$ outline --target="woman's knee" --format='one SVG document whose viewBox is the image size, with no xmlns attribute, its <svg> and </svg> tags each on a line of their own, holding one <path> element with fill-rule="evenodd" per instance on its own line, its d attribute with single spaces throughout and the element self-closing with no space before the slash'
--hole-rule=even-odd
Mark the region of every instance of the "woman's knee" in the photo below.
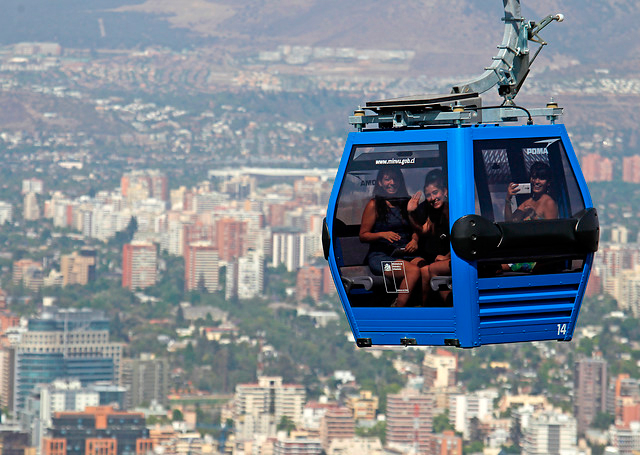
<svg viewBox="0 0 640 455">
<path fill-rule="evenodd" d="M 421 269 L 415 265 L 410 263 L 407 263 L 405 267 L 405 272 L 407 276 L 408 279 L 413 281 L 414 280 L 418 279 L 421 275 Z"/>
</svg>

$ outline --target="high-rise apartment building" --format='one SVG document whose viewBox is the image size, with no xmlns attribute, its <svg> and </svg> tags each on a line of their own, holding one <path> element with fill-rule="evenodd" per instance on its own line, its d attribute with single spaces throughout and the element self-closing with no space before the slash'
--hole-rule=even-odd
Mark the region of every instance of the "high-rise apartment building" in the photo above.
<svg viewBox="0 0 640 455">
<path fill-rule="evenodd" d="M 0 349 L 0 406 L 7 409 L 14 409 L 14 383 L 15 361 L 15 349 L 11 346 L 5 346 Z"/>
<path fill-rule="evenodd" d="M 328 450 L 332 441 L 339 439 L 353 439 L 355 436 L 355 421 L 352 413 L 347 407 L 335 407 L 327 410 L 327 411 L 322 419 L 320 430 L 320 436 L 323 449 Z"/>
<path fill-rule="evenodd" d="M 302 412 L 306 397 L 304 386 L 283 384 L 281 377 L 258 377 L 258 384 L 240 384 L 236 386 L 233 416 L 237 426 L 236 437 L 240 439 L 252 438 L 257 434 L 272 436 L 276 434 L 276 427 L 284 415 L 297 424 L 302 423 Z"/>
<path fill-rule="evenodd" d="M 577 428 L 579 433 L 583 434 L 598 413 L 607 411 L 607 361 L 601 358 L 593 357 L 595 358 L 583 358 L 576 361 L 574 371 L 574 414 L 577 420 Z"/>
<path fill-rule="evenodd" d="M 264 290 L 264 257 L 259 251 L 249 251 L 238 259 L 238 297 L 241 299 L 250 299 L 262 294 Z"/>
<path fill-rule="evenodd" d="M 611 453 L 628 454 L 634 454 L 640 452 L 640 421 L 631 421 L 628 426 L 624 425 L 618 425 L 612 426 L 609 430 L 609 438 L 611 446 L 618 451 Z"/>
<path fill-rule="evenodd" d="M 623 181 L 633 183 L 640 183 L 640 155 L 636 155 L 629 157 L 623 157 Z"/>
<path fill-rule="evenodd" d="M 24 197 L 24 201 L 23 214 L 24 219 L 28 221 L 34 221 L 40 219 L 40 209 L 38 203 L 36 194 L 32 192 L 28 192 Z"/>
<path fill-rule="evenodd" d="M 602 156 L 596 153 L 592 153 L 584 156 L 581 161 L 581 168 L 585 177 L 585 180 L 589 182 L 596 181 L 611 181 L 613 178 L 613 162 L 608 158 Z"/>
<path fill-rule="evenodd" d="M 577 427 L 576 420 L 571 416 L 553 412 L 545 412 L 531 417 L 527 426 L 524 430 L 523 455 L 559 455 L 567 453 L 577 453 Z"/>
<path fill-rule="evenodd" d="M 259 252 L 251 250 L 244 255 L 229 263 L 226 270 L 226 284 L 225 295 L 228 300 L 236 297 L 240 299 L 250 299 L 262 295 L 264 288 L 264 256 Z"/>
<path fill-rule="evenodd" d="M 26 398 L 37 385 L 52 383 L 55 379 L 68 378 L 76 378 L 83 384 L 100 381 L 120 383 L 120 368 L 123 344 L 109 341 L 109 319 L 100 311 L 94 310 L 54 309 L 45 310 L 39 317 L 29 319 L 28 328 L 15 347 L 14 392 L 14 409 L 21 409 L 24 405 Z"/>
<path fill-rule="evenodd" d="M 247 239 L 248 227 L 248 222 L 230 218 L 223 218 L 216 223 L 216 244 L 220 255 L 220 259 L 224 261 L 231 261 L 235 258 L 242 256 L 248 251 L 249 244 Z"/>
<path fill-rule="evenodd" d="M 305 265 L 307 261 L 305 244 L 306 238 L 304 234 L 297 232 L 274 232 L 272 238 L 272 266 L 277 267 L 281 264 L 285 265 L 287 271 L 292 272 L 296 271 L 300 268 Z"/>
<path fill-rule="evenodd" d="M 185 289 L 188 291 L 198 290 L 199 291 L 214 292 L 218 290 L 219 286 L 219 257 L 218 252 L 212 243 L 203 241 L 189 244 L 186 249 L 184 257 L 185 263 Z"/>
<path fill-rule="evenodd" d="M 165 407 L 168 403 L 169 381 L 169 365 L 166 358 L 156 359 L 149 355 L 145 355 L 138 359 L 124 359 L 122 365 L 122 383 L 127 389 L 125 409 L 129 409 L 140 406 L 144 404 L 149 405 L 154 402 Z"/>
<path fill-rule="evenodd" d="M 426 453 L 429 449 L 432 424 L 434 401 L 433 396 L 416 392 L 412 390 L 406 390 L 398 394 L 389 394 L 387 398 L 387 418 L 386 438 L 387 444 L 392 447 L 396 447 L 402 450 L 416 449 L 416 453 Z"/>
<path fill-rule="evenodd" d="M 285 214 L 290 210 L 294 209 L 296 207 L 290 203 L 282 203 L 280 204 L 273 204 L 269 205 L 267 215 L 268 213 L 267 220 L 270 227 L 277 228 L 281 228 L 285 226 Z"/>
<path fill-rule="evenodd" d="M 47 438 L 43 440 L 44 454 L 51 454 L 52 445 L 59 446 L 66 445 L 66 455 L 126 455 L 130 454 L 143 455 L 153 448 L 151 442 L 148 438 L 148 431 L 146 427 L 144 414 L 118 411 L 109 406 L 88 407 L 84 412 L 55 412 L 52 421 L 52 427 Z"/>
<path fill-rule="evenodd" d="M 183 242 L 181 255 L 183 255 L 189 244 L 204 241 L 210 242 L 215 245 L 214 230 L 214 225 L 208 224 L 199 221 L 197 222 L 183 223 L 182 243 Z"/>
<path fill-rule="evenodd" d="M 620 425 L 627 426 L 632 422 L 636 422 L 640 421 L 640 380 L 631 377 L 627 374 L 619 374 L 616 379 L 614 389 L 613 406 L 614 410 L 615 422 Z"/>
<path fill-rule="evenodd" d="M 618 244 L 627 244 L 629 240 L 629 229 L 625 226 L 618 225 L 614 225 L 611 229 L 611 243 Z"/>
<path fill-rule="evenodd" d="M 296 281 L 296 297 L 298 301 L 301 301 L 308 296 L 317 302 L 326 294 L 334 290 L 332 283 L 328 283 L 327 276 L 330 272 L 328 267 L 304 266 L 298 270 Z M 327 284 L 331 284 L 331 288 L 327 288 Z"/>
<path fill-rule="evenodd" d="M 0 225 L 2 225 L 6 222 L 11 222 L 13 219 L 13 206 L 9 203 L 4 201 L 0 201 Z"/>
<path fill-rule="evenodd" d="M 157 250 L 155 245 L 149 242 L 135 241 L 130 244 L 125 244 L 123 248 L 122 286 L 133 290 L 141 288 L 145 288 L 156 284 L 157 272 Z"/>
<path fill-rule="evenodd" d="M 463 433 L 465 437 L 469 437 L 470 425 L 471 419 L 476 418 L 482 421 L 492 416 L 493 403 L 498 397 L 498 391 L 489 389 L 477 391 L 472 393 L 451 395 L 449 405 L 450 421 L 455 427 L 456 431 Z"/>
<path fill-rule="evenodd" d="M 78 252 L 74 252 L 69 255 L 62 255 L 60 259 L 60 271 L 63 277 L 63 286 L 76 284 L 85 285 L 91 281 L 95 280 L 96 260 L 96 250 L 91 248 L 83 248 Z"/>
<path fill-rule="evenodd" d="M 163 251 L 167 251 L 171 255 L 182 256 L 184 252 L 184 225 L 182 221 L 178 220 L 168 219 L 167 228 L 166 232 L 162 233 L 161 248 Z"/>
</svg>

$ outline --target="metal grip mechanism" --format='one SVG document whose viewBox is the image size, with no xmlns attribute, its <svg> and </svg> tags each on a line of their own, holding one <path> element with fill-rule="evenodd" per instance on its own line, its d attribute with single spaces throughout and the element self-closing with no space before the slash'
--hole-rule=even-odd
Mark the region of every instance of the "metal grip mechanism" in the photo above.
<svg viewBox="0 0 640 455">
<path fill-rule="evenodd" d="M 510 104 L 517 94 L 528 74 L 530 67 L 546 42 L 537 34 L 552 21 L 562 22 L 564 18 L 563 14 L 549 15 L 538 22 L 527 22 L 521 15 L 521 9 L 520 0 L 503 0 L 505 15 L 504 19 L 505 27 L 502 44 L 498 46 L 499 52 L 497 56 L 493 57 L 493 63 L 479 76 L 469 81 L 452 86 L 451 93 L 468 93 L 472 92 L 483 93 L 497 85 L 499 95 L 505 98 L 505 103 Z M 528 41 L 532 41 L 541 45 L 531 59 L 530 55 Z"/>
</svg>

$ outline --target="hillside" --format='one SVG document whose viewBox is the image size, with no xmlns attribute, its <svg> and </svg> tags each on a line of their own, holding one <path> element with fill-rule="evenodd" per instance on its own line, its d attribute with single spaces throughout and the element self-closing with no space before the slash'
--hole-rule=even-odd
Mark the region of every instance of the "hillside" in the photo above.
<svg viewBox="0 0 640 455">
<path fill-rule="evenodd" d="M 411 49 L 417 52 L 412 69 L 422 72 L 427 68 L 442 74 L 465 73 L 471 68 L 486 66 L 502 36 L 502 3 L 498 0 L 428 0 L 345 2 L 334 0 L 257 0 L 241 2 L 226 0 L 144 0 L 98 0 L 88 3 L 75 0 L 26 0 L 6 10 L 0 19 L 0 44 L 24 41 L 57 41 L 67 47 L 106 48 L 133 48 L 156 44 L 180 49 L 201 46 L 222 47 L 231 52 L 254 52 L 272 49 L 281 44 L 386 49 Z M 634 0 L 524 0 L 523 11 L 526 18 L 536 20 L 550 13 L 562 12 L 567 17 L 564 23 L 551 25 L 542 36 L 553 45 L 544 58 L 562 63 L 570 59 L 595 67 L 622 67 L 640 54 L 639 31 L 635 25 L 640 18 L 640 4 Z"/>
</svg>

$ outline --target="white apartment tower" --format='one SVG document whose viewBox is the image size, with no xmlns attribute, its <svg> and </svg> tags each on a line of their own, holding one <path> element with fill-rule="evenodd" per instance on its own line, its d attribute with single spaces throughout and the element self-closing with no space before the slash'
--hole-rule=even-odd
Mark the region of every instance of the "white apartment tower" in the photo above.
<svg viewBox="0 0 640 455">
<path fill-rule="evenodd" d="M 43 180 L 35 178 L 27 179 L 22 180 L 22 194 L 26 194 L 30 193 L 41 194 L 43 193 L 44 185 Z"/>
<path fill-rule="evenodd" d="M 255 251 L 250 251 L 244 256 L 238 258 L 237 293 L 239 299 L 250 299 L 262 294 L 264 287 L 264 257 L 259 253 Z"/>
<path fill-rule="evenodd" d="M 276 436 L 276 427 L 282 417 L 286 416 L 299 425 L 302 421 L 303 406 L 306 400 L 305 386 L 283 384 L 281 377 L 258 377 L 258 384 L 241 384 L 237 386 L 234 401 L 234 410 L 233 414 L 237 427 L 236 438 L 241 439 L 251 439 L 256 435 Z"/>
<path fill-rule="evenodd" d="M 482 421 L 492 416 L 493 406 L 494 400 L 499 396 L 497 390 L 489 389 L 466 394 L 451 395 L 449 404 L 450 420 L 455 427 L 456 431 L 463 433 L 465 437 L 469 437 L 469 423 L 472 418 L 477 418 Z"/>
<path fill-rule="evenodd" d="M 407 453 L 412 450 L 416 453 L 427 453 L 432 432 L 432 421 L 434 405 L 434 399 L 433 395 L 421 394 L 412 390 L 405 390 L 398 394 L 388 394 L 387 399 L 387 415 L 386 440 L 390 447 Z"/>
<path fill-rule="evenodd" d="M 577 424 L 575 418 L 569 415 L 552 412 L 546 412 L 532 417 L 527 428 L 524 431 L 523 455 L 559 455 L 571 453 L 577 453 Z"/>
<path fill-rule="evenodd" d="M 7 202 L 3 201 L 0 201 L 0 225 L 4 224 L 6 221 L 11 222 L 13 218 L 13 208 L 11 204 Z"/>
<path fill-rule="evenodd" d="M 272 266 L 277 267 L 281 264 L 285 265 L 287 271 L 292 272 L 296 271 L 306 264 L 306 248 L 305 246 L 306 236 L 300 233 L 282 232 L 273 232 L 272 249 L 273 255 Z"/>
</svg>

